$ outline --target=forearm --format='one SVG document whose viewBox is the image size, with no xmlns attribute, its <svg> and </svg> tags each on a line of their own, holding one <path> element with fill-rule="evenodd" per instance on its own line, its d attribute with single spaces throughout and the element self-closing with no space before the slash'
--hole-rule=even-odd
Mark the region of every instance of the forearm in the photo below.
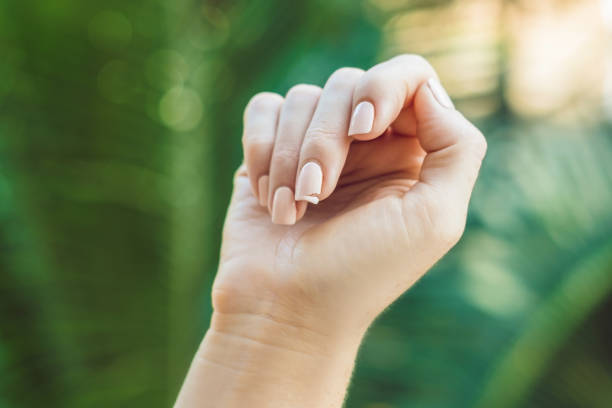
<svg viewBox="0 0 612 408">
<path fill-rule="evenodd" d="M 310 329 L 276 321 L 264 316 L 242 315 L 223 315 L 215 313 L 209 329 L 195 357 L 175 406 L 180 407 L 293 407 L 341 407 L 350 378 L 361 337 L 357 336 L 342 338 L 336 335 L 328 336 Z"/>
</svg>

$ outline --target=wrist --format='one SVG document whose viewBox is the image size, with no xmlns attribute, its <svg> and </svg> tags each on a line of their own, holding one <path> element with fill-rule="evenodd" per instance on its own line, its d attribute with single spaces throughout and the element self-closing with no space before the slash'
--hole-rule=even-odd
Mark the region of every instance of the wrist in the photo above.
<svg viewBox="0 0 612 408">
<path fill-rule="evenodd" d="M 341 407 L 361 339 L 353 336 L 332 336 L 265 317 L 253 315 L 224 314 L 215 312 L 209 329 L 197 353 L 176 405 L 178 407 L 195 406 L 254 407 L 303 407 L 320 406 Z M 206 389 L 201 388 L 206 383 Z"/>
<path fill-rule="evenodd" d="M 266 337 L 274 337 L 273 342 L 287 341 L 291 343 L 303 342 L 304 346 L 317 348 L 321 344 L 326 349 L 339 342 L 360 342 L 376 314 L 364 312 L 359 301 L 335 296 L 326 296 L 324 290 L 315 294 L 294 290 L 262 290 L 257 288 L 249 290 L 223 286 L 215 282 L 212 296 L 214 312 L 211 323 L 211 329 L 224 332 L 231 331 L 233 334 L 255 336 L 254 340 L 266 342 L 272 340 Z M 284 336 L 275 336 L 274 331 L 281 331 Z"/>
<path fill-rule="evenodd" d="M 270 314 L 230 313 L 223 313 L 216 311 L 213 314 L 207 335 L 211 340 L 211 346 L 217 343 L 224 343 L 226 339 L 230 337 L 246 346 L 259 351 L 269 349 L 279 353 L 298 353 L 312 360 L 332 358 L 334 354 L 341 353 L 358 348 L 364 333 L 357 333 L 353 331 L 327 330 L 326 325 L 316 325 L 306 319 L 296 319 Z"/>
</svg>

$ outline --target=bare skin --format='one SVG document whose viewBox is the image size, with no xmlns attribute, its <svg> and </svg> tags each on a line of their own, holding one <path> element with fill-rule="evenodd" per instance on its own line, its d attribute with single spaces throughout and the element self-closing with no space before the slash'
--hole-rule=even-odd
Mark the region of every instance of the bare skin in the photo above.
<svg viewBox="0 0 612 408">
<path fill-rule="evenodd" d="M 460 239 L 464 229 L 468 203 L 487 146 L 483 135 L 454 108 L 430 65 L 419 56 L 403 55 L 378 65 L 365 72 L 354 68 L 339 69 L 330 77 L 323 89 L 309 85 L 294 86 L 285 97 L 269 93 L 256 94 L 245 110 L 244 136 L 245 164 L 235 173 L 234 192 L 224 228 L 220 267 L 213 288 L 214 311 L 211 326 L 198 350 L 175 406 L 181 407 L 341 407 L 360 343 L 370 323 L 391 303 L 409 288 Z"/>
</svg>

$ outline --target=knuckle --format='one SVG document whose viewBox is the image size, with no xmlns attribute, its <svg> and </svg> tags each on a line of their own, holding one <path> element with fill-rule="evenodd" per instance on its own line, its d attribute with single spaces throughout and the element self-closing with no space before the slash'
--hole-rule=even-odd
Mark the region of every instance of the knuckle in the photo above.
<svg viewBox="0 0 612 408">
<path fill-rule="evenodd" d="M 358 68 L 348 67 L 344 67 L 336 70 L 329 78 L 327 82 L 326 86 L 336 89 L 341 89 L 353 86 L 356 80 L 362 75 L 363 75 L 364 71 Z"/>
<path fill-rule="evenodd" d="M 470 123 L 469 127 L 465 131 L 465 135 L 464 137 L 466 148 L 469 152 L 473 153 L 476 158 L 480 161 L 483 160 L 486 153 L 488 147 L 486 139 L 481 131 L 472 124 Z"/>
<path fill-rule="evenodd" d="M 406 71 L 415 73 L 421 75 L 432 77 L 437 76 L 436 71 L 429 61 L 421 55 L 415 54 L 402 54 L 395 57 L 388 61 L 390 65 L 398 65 L 402 71 Z M 384 62 L 381 67 L 385 66 Z"/>
<path fill-rule="evenodd" d="M 322 133 L 314 133 L 313 136 L 307 139 L 304 144 L 303 150 L 307 152 L 311 156 L 318 156 L 323 154 L 327 151 L 329 151 L 330 146 L 330 142 L 329 138 Z"/>
<path fill-rule="evenodd" d="M 367 94 L 377 90 L 383 89 L 387 86 L 388 82 L 388 74 L 380 70 L 371 70 L 366 73 L 360 82 L 357 88 L 359 93 Z"/>
<path fill-rule="evenodd" d="M 251 138 L 244 140 L 243 144 L 245 153 L 245 156 L 249 158 L 254 157 L 259 157 L 268 153 L 272 146 L 270 142 L 261 138 L 255 137 L 251 137 Z"/>
<path fill-rule="evenodd" d="M 394 62 L 399 62 L 406 65 L 418 65 L 426 67 L 429 69 L 433 69 L 431 65 L 428 60 L 424 57 L 420 55 L 407 53 L 408 54 L 401 54 L 393 58 Z"/>
<path fill-rule="evenodd" d="M 319 96 L 321 92 L 321 88 L 315 85 L 305 84 L 297 84 L 290 88 L 286 96 L 287 99 L 292 98 L 299 97 L 297 98 L 306 97 Z"/>
<path fill-rule="evenodd" d="M 270 109 L 276 109 L 283 101 L 283 97 L 278 94 L 270 92 L 260 92 L 252 97 L 247 105 L 246 110 L 247 111 L 251 110 L 255 112 L 261 112 L 266 111 Z"/>
<path fill-rule="evenodd" d="M 305 143 L 312 144 L 324 143 L 327 139 L 338 137 L 338 132 L 330 126 L 317 126 L 315 127 L 311 127 L 307 130 L 305 138 Z"/>
<path fill-rule="evenodd" d="M 295 161 L 297 160 L 299 153 L 298 149 L 294 147 L 288 146 L 279 147 L 277 146 L 274 151 L 273 157 L 273 161 L 278 162 L 283 162 L 283 163 Z"/>
</svg>

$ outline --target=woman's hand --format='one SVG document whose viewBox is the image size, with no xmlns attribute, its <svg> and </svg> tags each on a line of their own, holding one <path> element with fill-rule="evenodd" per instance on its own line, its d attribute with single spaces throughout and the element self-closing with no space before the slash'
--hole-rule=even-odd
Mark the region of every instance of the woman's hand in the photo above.
<svg viewBox="0 0 612 408">
<path fill-rule="evenodd" d="M 316 330 L 330 333 L 335 330 L 364 330 L 381 311 L 410 286 L 458 241 L 463 231 L 468 202 L 486 147 L 485 138 L 459 113 L 435 78 L 435 72 L 424 59 L 414 56 L 400 56 L 365 71 L 345 67 L 332 74 L 323 89 L 309 85 L 297 85 L 284 97 L 269 93 L 257 94 L 246 107 L 243 140 L 246 166 L 239 169 L 235 179 L 235 189 L 224 230 L 220 267 L 213 291 L 214 308 L 221 313 L 243 313 L 262 314 L 313 326 Z"/>
<path fill-rule="evenodd" d="M 482 134 L 455 109 L 431 67 L 423 58 L 404 54 L 365 71 L 345 67 L 332 74 L 323 89 L 309 85 L 296 85 L 284 97 L 270 93 L 256 94 L 245 109 L 243 142 L 246 162 L 236 173 L 234 192 L 224 228 L 220 267 L 213 288 L 214 319 L 183 388 L 179 404 L 197 402 L 206 388 L 226 397 L 209 406 L 230 406 L 248 402 L 249 406 L 340 406 L 360 339 L 376 316 L 406 290 L 458 241 L 464 229 L 469 198 L 487 145 Z M 231 376 L 240 373 L 241 382 L 232 386 L 218 378 L 210 382 L 205 373 L 215 367 Z M 255 394 L 241 400 L 236 393 L 247 388 L 250 380 Z"/>
</svg>

